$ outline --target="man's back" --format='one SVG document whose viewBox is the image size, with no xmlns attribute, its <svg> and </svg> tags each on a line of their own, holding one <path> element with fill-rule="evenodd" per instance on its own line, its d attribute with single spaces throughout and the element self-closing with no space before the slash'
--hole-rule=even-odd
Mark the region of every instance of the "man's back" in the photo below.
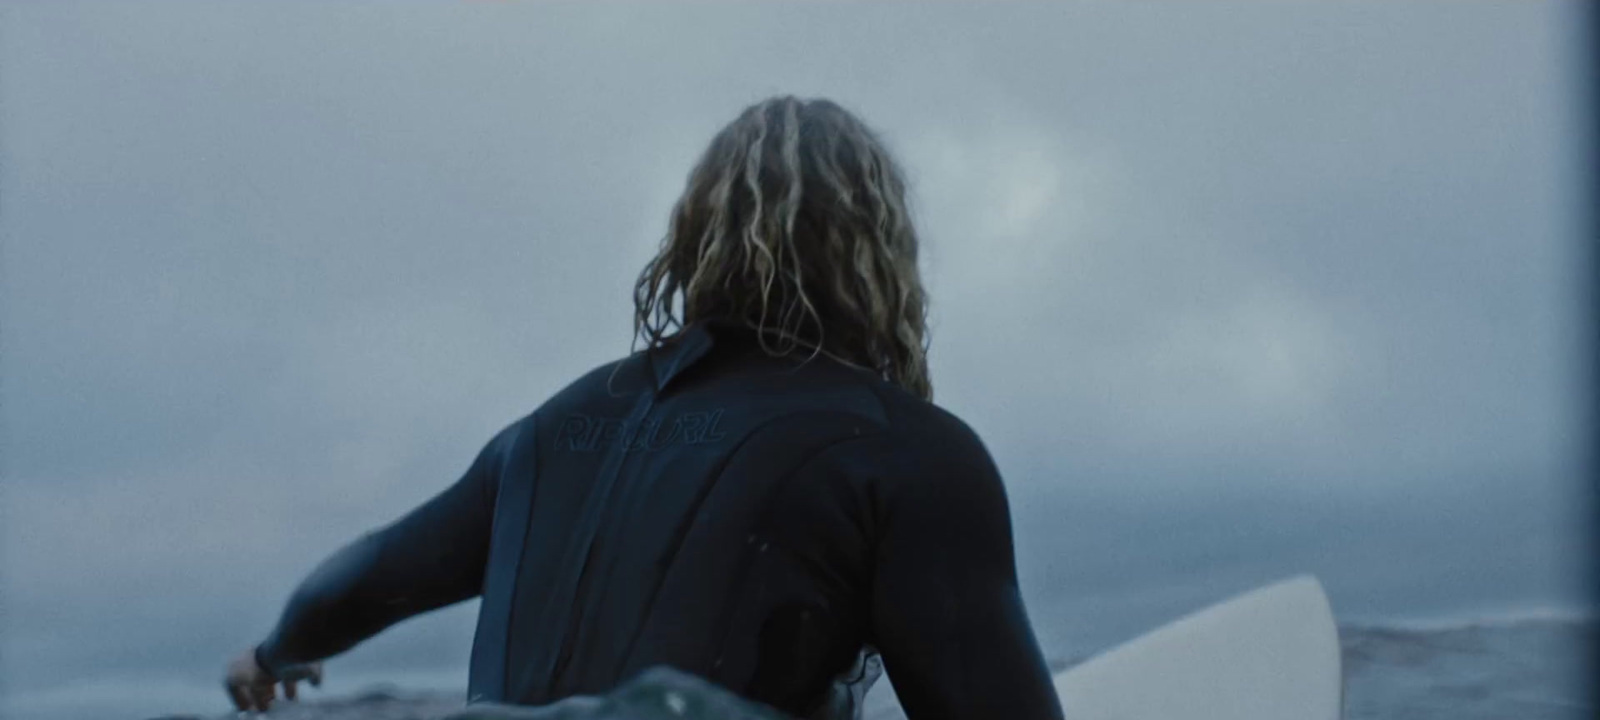
<svg viewBox="0 0 1600 720">
<path fill-rule="evenodd" d="M 799 716 L 840 713 L 841 683 L 861 678 L 864 648 L 878 649 L 909 717 L 1059 717 L 1059 708 L 1017 592 L 1009 519 L 1003 488 L 983 445 L 960 420 L 862 370 L 827 359 L 770 358 L 746 330 L 710 323 L 693 326 L 674 343 L 591 372 L 490 442 L 461 480 L 405 517 L 341 550 L 301 584 L 274 633 L 258 648 L 258 663 L 272 671 L 342 651 L 401 619 L 478 595 L 483 597 L 471 664 L 469 700 L 537 704 L 608 690 L 650 666 L 667 665 L 705 677 L 742 695 Z"/>
<path fill-rule="evenodd" d="M 716 338 L 696 331 L 662 352 L 637 356 L 592 372 L 550 400 L 532 416 L 515 452 L 532 454 L 518 465 L 533 472 L 501 477 L 496 513 L 497 531 L 485 596 L 505 598 L 504 613 L 483 613 L 474 669 L 474 692 L 495 695 L 493 662 L 507 663 L 503 698 L 527 704 L 605 690 L 650 665 L 668 664 L 699 674 L 793 711 L 825 687 L 833 672 L 847 669 L 865 638 L 864 593 L 869 577 L 863 491 L 846 477 L 805 477 L 804 493 L 794 486 L 798 470 L 821 451 L 887 427 L 886 413 L 869 376 L 831 362 L 796 363 L 765 357 L 749 338 L 719 330 Z M 495 637 L 513 637 L 499 656 Z"/>
<path fill-rule="evenodd" d="M 982 618 L 986 632 L 1028 632 L 1015 589 L 1005 498 L 982 445 L 960 421 L 869 373 L 825 358 L 772 358 L 762 351 L 752 333 L 733 326 L 705 323 L 665 348 L 598 369 L 561 392 L 522 423 L 497 484 L 493 541 L 472 671 L 474 696 L 531 704 L 606 690 L 651 665 L 677 666 L 796 715 L 814 712 L 839 676 L 856 670 L 863 646 L 881 646 L 909 710 L 919 689 L 933 697 L 957 693 L 995 669 L 949 667 L 960 644 L 1002 647 L 1018 638 L 962 637 L 965 611 L 1012 616 Z M 1016 673 L 1032 672 L 1049 689 L 1030 636 L 1004 679 L 1019 701 Z M 968 608 L 971 592 L 997 593 Z M 1007 665 L 1005 654 L 973 658 Z M 937 475 L 964 472 L 954 483 Z M 950 686 L 916 688 L 918 681 Z"/>
</svg>

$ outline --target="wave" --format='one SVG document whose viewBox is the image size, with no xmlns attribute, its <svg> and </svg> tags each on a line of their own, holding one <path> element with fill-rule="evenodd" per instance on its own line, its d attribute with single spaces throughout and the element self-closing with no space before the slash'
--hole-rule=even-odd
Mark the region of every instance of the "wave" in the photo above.
<svg viewBox="0 0 1600 720">
<path fill-rule="evenodd" d="M 1497 629 L 1510 630 L 1525 627 L 1556 626 L 1585 626 L 1600 623 L 1600 608 L 1532 607 L 1486 613 L 1459 614 L 1418 618 L 1394 618 L 1375 620 L 1352 619 L 1339 621 L 1340 630 L 1360 633 L 1383 632 L 1408 633 L 1430 633 L 1480 629 Z"/>
<path fill-rule="evenodd" d="M 1591 654 L 1600 627 L 1594 612 L 1537 609 L 1506 613 L 1412 621 L 1341 625 L 1340 631 L 1346 690 L 1346 720 L 1361 720 L 1398 717 L 1461 720 L 1577 720 L 1590 718 L 1594 699 L 1589 688 L 1593 672 Z"/>
</svg>

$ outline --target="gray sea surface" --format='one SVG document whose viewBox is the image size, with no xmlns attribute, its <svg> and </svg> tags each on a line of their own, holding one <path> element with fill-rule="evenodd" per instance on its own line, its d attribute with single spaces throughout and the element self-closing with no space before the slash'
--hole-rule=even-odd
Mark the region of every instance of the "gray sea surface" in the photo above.
<svg viewBox="0 0 1600 720">
<path fill-rule="evenodd" d="M 1529 617 L 1525 618 L 1408 625 L 1344 624 L 1340 629 L 1345 677 L 1345 720 L 1578 720 L 1594 716 L 1593 659 L 1598 627 L 1593 617 Z M 475 708 L 470 717 L 485 720 L 539 720 L 543 718 L 584 718 L 595 720 L 660 717 L 763 718 L 776 716 L 738 702 L 713 686 L 669 674 L 648 678 L 625 687 L 610 696 L 540 713 L 518 708 Z M 417 692 L 377 687 L 351 696 L 282 703 L 266 715 L 279 720 L 467 720 L 460 694 Z M 868 720 L 894 720 L 906 717 L 887 687 L 872 694 L 865 714 Z M 236 720 L 231 714 L 170 717 Z M 1054 662 L 1059 670 L 1075 661 Z"/>
</svg>

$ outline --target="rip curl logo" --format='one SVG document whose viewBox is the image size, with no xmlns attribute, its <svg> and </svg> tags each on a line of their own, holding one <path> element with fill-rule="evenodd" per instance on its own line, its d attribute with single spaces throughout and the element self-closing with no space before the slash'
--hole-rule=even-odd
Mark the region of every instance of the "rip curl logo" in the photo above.
<svg viewBox="0 0 1600 720">
<path fill-rule="evenodd" d="M 605 450 L 621 442 L 625 452 L 654 451 L 675 445 L 697 445 L 713 443 L 725 438 L 727 434 L 718 428 L 723 410 L 682 413 L 670 419 L 664 418 L 633 423 L 624 420 L 575 414 L 566 417 L 559 428 L 555 440 L 555 448 L 581 452 L 593 452 Z"/>
</svg>

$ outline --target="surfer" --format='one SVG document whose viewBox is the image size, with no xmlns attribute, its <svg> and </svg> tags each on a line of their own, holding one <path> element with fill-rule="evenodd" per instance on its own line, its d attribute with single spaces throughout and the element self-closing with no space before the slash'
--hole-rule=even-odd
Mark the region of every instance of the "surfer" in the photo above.
<svg viewBox="0 0 1600 720">
<path fill-rule="evenodd" d="M 908 718 L 1060 718 L 1062 711 L 1018 591 L 1008 502 L 998 471 L 977 435 L 958 418 L 932 404 L 917 236 L 908 213 L 902 171 L 873 132 L 835 102 L 781 96 L 751 105 L 717 134 L 693 168 L 658 252 L 635 282 L 634 330 L 644 349 L 587 373 L 491 439 L 457 482 L 394 523 L 364 535 L 326 560 L 295 590 L 272 633 L 229 665 L 226 684 L 240 710 L 264 708 L 331 657 L 405 618 L 481 596 L 467 700 L 533 705 L 604 692 L 653 665 L 675 667 L 798 717 L 858 717 L 862 695 L 880 667 L 886 669 Z"/>
</svg>

